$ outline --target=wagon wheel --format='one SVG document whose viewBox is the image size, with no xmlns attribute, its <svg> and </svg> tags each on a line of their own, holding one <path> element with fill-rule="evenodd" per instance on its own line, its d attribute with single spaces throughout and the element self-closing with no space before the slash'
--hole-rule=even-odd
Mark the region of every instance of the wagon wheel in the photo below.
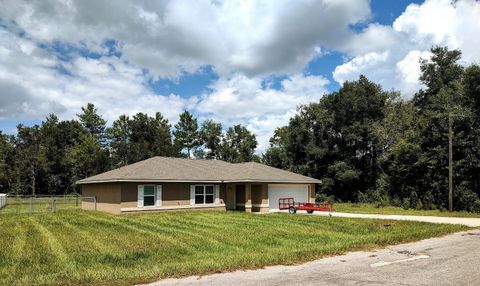
<svg viewBox="0 0 480 286">
<path fill-rule="evenodd" d="M 289 208 L 289 213 L 291 214 L 295 214 L 296 212 L 296 208 L 292 206 L 290 207 Z"/>
<path fill-rule="evenodd" d="M 307 210 L 307 213 L 312 214 L 314 211 L 315 210 Z"/>
</svg>

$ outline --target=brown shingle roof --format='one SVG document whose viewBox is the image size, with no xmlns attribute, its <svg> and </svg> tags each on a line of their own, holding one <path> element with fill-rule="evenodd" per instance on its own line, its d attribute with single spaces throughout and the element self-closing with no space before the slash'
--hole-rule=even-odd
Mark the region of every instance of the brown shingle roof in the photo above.
<svg viewBox="0 0 480 286">
<path fill-rule="evenodd" d="M 191 159 L 163 157 L 155 157 L 80 180 L 76 184 L 82 184 L 106 182 L 130 182 L 141 181 L 174 182 L 271 182 L 294 183 L 318 183 L 319 180 L 287 171 L 252 162 L 234 164 L 218 160 Z"/>
</svg>

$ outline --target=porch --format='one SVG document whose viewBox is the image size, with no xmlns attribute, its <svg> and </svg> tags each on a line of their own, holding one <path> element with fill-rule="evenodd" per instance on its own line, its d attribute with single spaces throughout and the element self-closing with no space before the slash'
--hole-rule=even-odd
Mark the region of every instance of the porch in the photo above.
<svg viewBox="0 0 480 286">
<path fill-rule="evenodd" d="M 268 212 L 269 208 L 268 189 L 268 183 L 227 183 L 226 186 L 227 195 L 226 196 L 226 206 L 227 210 L 239 210 L 249 212 Z"/>
</svg>

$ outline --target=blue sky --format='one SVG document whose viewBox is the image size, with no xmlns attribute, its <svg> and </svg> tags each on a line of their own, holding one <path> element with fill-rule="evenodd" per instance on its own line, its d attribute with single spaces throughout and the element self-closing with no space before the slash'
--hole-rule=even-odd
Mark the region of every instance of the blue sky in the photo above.
<svg viewBox="0 0 480 286">
<path fill-rule="evenodd" d="M 294 1 L 233 0 L 229 1 L 193 1 L 189 0 L 145 2 L 124 0 L 120 3 L 100 0 L 92 2 L 74 1 L 69 5 L 54 1 L 42 3 L 7 0 L 0 11 L 0 130 L 12 134 L 18 122 L 26 125 L 39 124 L 48 113 L 55 113 L 62 119 L 75 118 L 81 107 L 92 101 L 110 124 L 121 114 L 132 115 L 139 111 L 152 115 L 159 110 L 174 125 L 180 112 L 186 109 L 194 113 L 201 121 L 211 117 L 226 127 L 240 123 L 256 133 L 260 144 L 259 153 L 268 148 L 268 140 L 274 129 L 287 123 L 299 105 L 317 101 L 325 94 L 338 90 L 343 81 L 355 79 L 364 74 L 387 89 L 398 89 L 406 99 L 420 89 L 418 60 L 429 56 L 428 49 L 436 44 L 462 49 L 465 63 L 479 61 L 478 38 L 480 4 L 472 0 L 461 0 L 454 4 L 448 0 L 409 1 L 400 0 Z"/>
</svg>

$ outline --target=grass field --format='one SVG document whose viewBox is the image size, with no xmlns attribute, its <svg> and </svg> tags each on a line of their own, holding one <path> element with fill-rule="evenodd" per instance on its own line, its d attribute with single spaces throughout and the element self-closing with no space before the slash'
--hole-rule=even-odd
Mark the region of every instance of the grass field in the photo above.
<svg viewBox="0 0 480 286">
<path fill-rule="evenodd" d="M 154 281 L 166 277 L 200 274 L 259 267 L 278 264 L 296 264 L 324 256 L 343 253 L 348 250 L 366 249 L 442 235 L 467 228 L 456 225 L 436 225 L 416 222 L 369 220 L 281 214 L 270 214 L 262 215 L 237 212 L 178 212 L 137 214 L 117 216 L 103 213 L 77 210 L 68 210 L 56 213 L 18 214 L 0 214 L 0 285 L 63 285 L 67 284 L 124 285 Z"/>
<path fill-rule="evenodd" d="M 418 210 L 410 209 L 406 210 L 402 208 L 389 206 L 387 207 L 377 207 L 372 204 L 365 204 L 343 203 L 335 203 L 334 207 L 337 212 L 359 213 L 372 214 L 383 214 L 406 215 L 435 216 L 450 217 L 463 217 L 480 218 L 480 213 L 458 212 L 452 212 L 436 210 Z"/>
</svg>

